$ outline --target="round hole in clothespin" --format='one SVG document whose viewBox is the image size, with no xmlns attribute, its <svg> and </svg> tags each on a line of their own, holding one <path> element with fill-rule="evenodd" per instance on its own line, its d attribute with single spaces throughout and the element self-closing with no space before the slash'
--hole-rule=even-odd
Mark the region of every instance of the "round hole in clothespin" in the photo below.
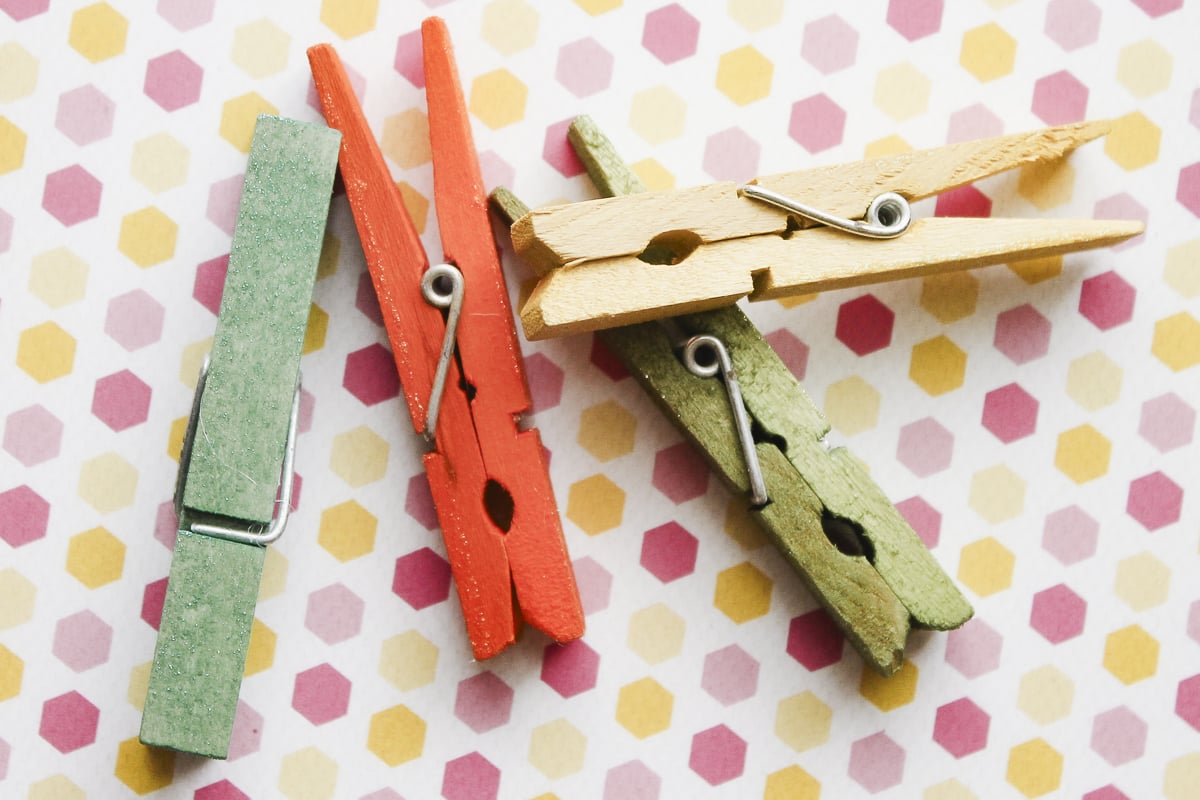
<svg viewBox="0 0 1200 800">
<path fill-rule="evenodd" d="M 455 297 L 461 290 L 463 279 L 461 272 L 451 264 L 439 264 L 432 267 L 423 275 L 421 285 L 423 295 L 428 303 L 440 308 L 449 308 Z"/>
</svg>

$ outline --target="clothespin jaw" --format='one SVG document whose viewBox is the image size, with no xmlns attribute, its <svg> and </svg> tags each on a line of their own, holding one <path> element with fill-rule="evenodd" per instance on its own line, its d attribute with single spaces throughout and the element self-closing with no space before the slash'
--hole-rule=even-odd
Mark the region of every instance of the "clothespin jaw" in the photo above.
<svg viewBox="0 0 1200 800">
<path fill-rule="evenodd" d="M 896 203 L 882 208 L 906 212 L 909 203 L 1015 167 L 1060 158 L 1076 147 L 1109 131 L 1108 122 L 1086 122 L 853 163 L 764 177 L 742 186 L 729 182 L 666 192 L 652 192 L 535 210 L 512 224 L 514 248 L 542 277 L 520 313 L 527 337 L 538 339 L 718 308 L 744 297 L 754 301 L 1037 257 L 1114 244 L 1144 231 L 1141 221 L 931 218 L 915 220 L 882 239 L 855 221 L 886 195 Z M 848 223 L 870 239 L 833 228 L 831 220 Z M 768 197 L 791 201 L 788 211 L 762 201 Z"/>
<path fill-rule="evenodd" d="M 512 316 L 487 213 L 487 203 L 448 32 L 442 20 L 430 17 L 422 25 L 427 100 L 434 167 L 434 197 L 446 262 L 462 277 L 456 327 L 427 301 L 421 286 L 427 278 L 428 259 L 333 48 L 327 44 L 309 48 L 309 58 L 326 120 L 345 134 L 340 157 L 341 170 L 415 429 L 435 442 L 424 460 L 475 658 L 495 656 L 515 640 L 521 618 L 559 642 L 582 636 L 585 622 L 538 431 L 517 429 L 517 419 L 532 407 Z"/>
<path fill-rule="evenodd" d="M 281 535 L 289 511 L 298 408 L 299 363 L 330 199 L 340 134 L 328 128 L 264 115 L 257 120 L 211 357 L 200 377 L 180 464 L 176 498 L 179 526 L 140 731 L 141 742 L 219 759 L 227 756 L 267 544 Z"/>
<path fill-rule="evenodd" d="M 700 449 L 716 472 L 733 491 L 744 495 L 750 492 L 748 461 L 727 393 L 716 379 L 700 377 L 685 366 L 679 352 L 681 341 L 708 335 L 722 342 L 738 375 L 746 413 L 753 421 L 753 449 L 765 483 L 766 503 L 747 503 L 753 516 L 869 665 L 886 676 L 900 667 L 910 627 L 950 630 L 964 623 L 973 613 L 969 604 L 859 462 L 844 448 L 825 449 L 824 438 L 830 427 L 780 359 L 736 305 L 672 318 L 671 328 L 652 321 L 600 330 L 597 335 L 622 361 L 680 431 Z M 644 192 L 644 188 L 599 129 L 585 116 L 574 120 L 567 135 L 602 194 Z M 526 211 L 511 193 L 497 191 L 492 201 L 511 222 Z"/>
</svg>

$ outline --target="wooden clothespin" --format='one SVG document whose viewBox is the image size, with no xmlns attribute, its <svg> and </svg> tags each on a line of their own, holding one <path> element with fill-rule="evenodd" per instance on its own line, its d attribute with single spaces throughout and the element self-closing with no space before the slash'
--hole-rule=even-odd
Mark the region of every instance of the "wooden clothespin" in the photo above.
<svg viewBox="0 0 1200 800">
<path fill-rule="evenodd" d="M 267 544 L 282 534 L 290 506 L 299 392 L 299 364 L 332 189 L 340 134 L 325 127 L 264 115 L 257 119 L 212 351 L 199 379 L 180 462 L 175 499 L 179 525 L 140 732 L 141 742 L 218 759 L 227 756 Z"/>
<path fill-rule="evenodd" d="M 322 44 L 307 51 L 327 122 L 344 133 L 340 161 L 343 179 L 381 308 L 414 428 L 435 443 L 424 460 L 475 658 L 493 657 L 516 639 L 520 616 L 558 642 L 581 637 L 585 622 L 538 431 L 518 429 L 517 418 L 532 407 L 512 315 L 487 214 L 487 202 L 448 34 L 442 19 L 429 18 L 422 25 L 427 100 L 434 169 L 434 194 L 446 264 L 429 268 L 424 249 L 364 117 L 335 50 Z"/>
<path fill-rule="evenodd" d="M 1037 257 L 1112 244 L 1143 232 L 1144 225 L 1138 221 L 938 218 L 911 219 L 909 203 L 1015 167 L 1060 158 L 1083 143 L 1108 133 L 1108 122 L 1087 122 L 852 163 L 764 177 L 740 186 L 731 182 L 551 207 L 534 211 L 512 224 L 514 248 L 542 277 L 520 314 L 527 338 L 538 339 L 722 307 L 745 297 L 754 301 Z"/>
</svg>

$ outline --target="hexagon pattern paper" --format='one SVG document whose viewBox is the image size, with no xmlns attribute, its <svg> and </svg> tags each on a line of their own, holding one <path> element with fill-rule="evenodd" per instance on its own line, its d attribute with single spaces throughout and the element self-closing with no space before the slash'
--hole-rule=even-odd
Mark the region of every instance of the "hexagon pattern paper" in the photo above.
<svg viewBox="0 0 1200 800">
<path fill-rule="evenodd" d="M 1196 424 L 1200 392 L 1200 5 L 1182 0 L 873 0 L 861 3 L 726 2 L 311 0 L 284 5 L 208 0 L 0 0 L 0 796 L 7 798 L 449 798 L 841 798 L 1200 798 L 1200 612 Z M 433 10 L 449 21 L 487 184 L 511 186 L 531 206 L 596 196 L 563 136 L 570 117 L 590 113 L 652 189 L 738 179 L 1092 118 L 1113 118 L 1113 133 L 1059 163 L 992 178 L 917 205 L 917 214 L 1143 218 L 1148 232 L 1115 248 L 747 307 L 764 334 L 975 606 L 976 617 L 957 632 L 913 634 L 906 667 L 887 681 L 869 671 L 705 464 L 591 335 L 523 345 L 529 379 L 587 615 L 585 639 L 560 648 L 533 631 L 492 662 L 472 662 L 423 471 L 345 197 L 335 196 L 306 338 L 296 509 L 283 540 L 269 549 L 229 761 L 217 762 L 143 748 L 136 738 L 176 528 L 169 497 L 198 366 L 211 342 L 254 117 L 262 111 L 319 123 L 304 48 L 325 40 L 337 45 L 429 252 L 439 257 L 418 25 Z M 512 296 L 531 276 L 502 242 Z"/>
</svg>

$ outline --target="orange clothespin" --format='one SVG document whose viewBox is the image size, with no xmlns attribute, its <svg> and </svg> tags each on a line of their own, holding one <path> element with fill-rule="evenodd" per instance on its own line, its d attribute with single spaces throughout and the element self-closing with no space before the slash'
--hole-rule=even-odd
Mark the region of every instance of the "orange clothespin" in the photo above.
<svg viewBox="0 0 1200 800">
<path fill-rule="evenodd" d="M 363 115 L 336 51 L 328 44 L 314 46 L 307 52 L 327 123 L 344 133 L 339 165 L 415 429 L 435 443 L 424 461 L 475 658 L 495 656 L 516 639 L 520 616 L 558 642 L 579 638 L 584 631 L 584 618 L 538 431 L 517 429 L 517 418 L 531 406 L 510 306 L 490 226 L 486 198 L 448 32 L 442 19 L 425 19 L 422 31 L 436 208 L 446 263 L 430 268 L 419 237 Z"/>
</svg>

